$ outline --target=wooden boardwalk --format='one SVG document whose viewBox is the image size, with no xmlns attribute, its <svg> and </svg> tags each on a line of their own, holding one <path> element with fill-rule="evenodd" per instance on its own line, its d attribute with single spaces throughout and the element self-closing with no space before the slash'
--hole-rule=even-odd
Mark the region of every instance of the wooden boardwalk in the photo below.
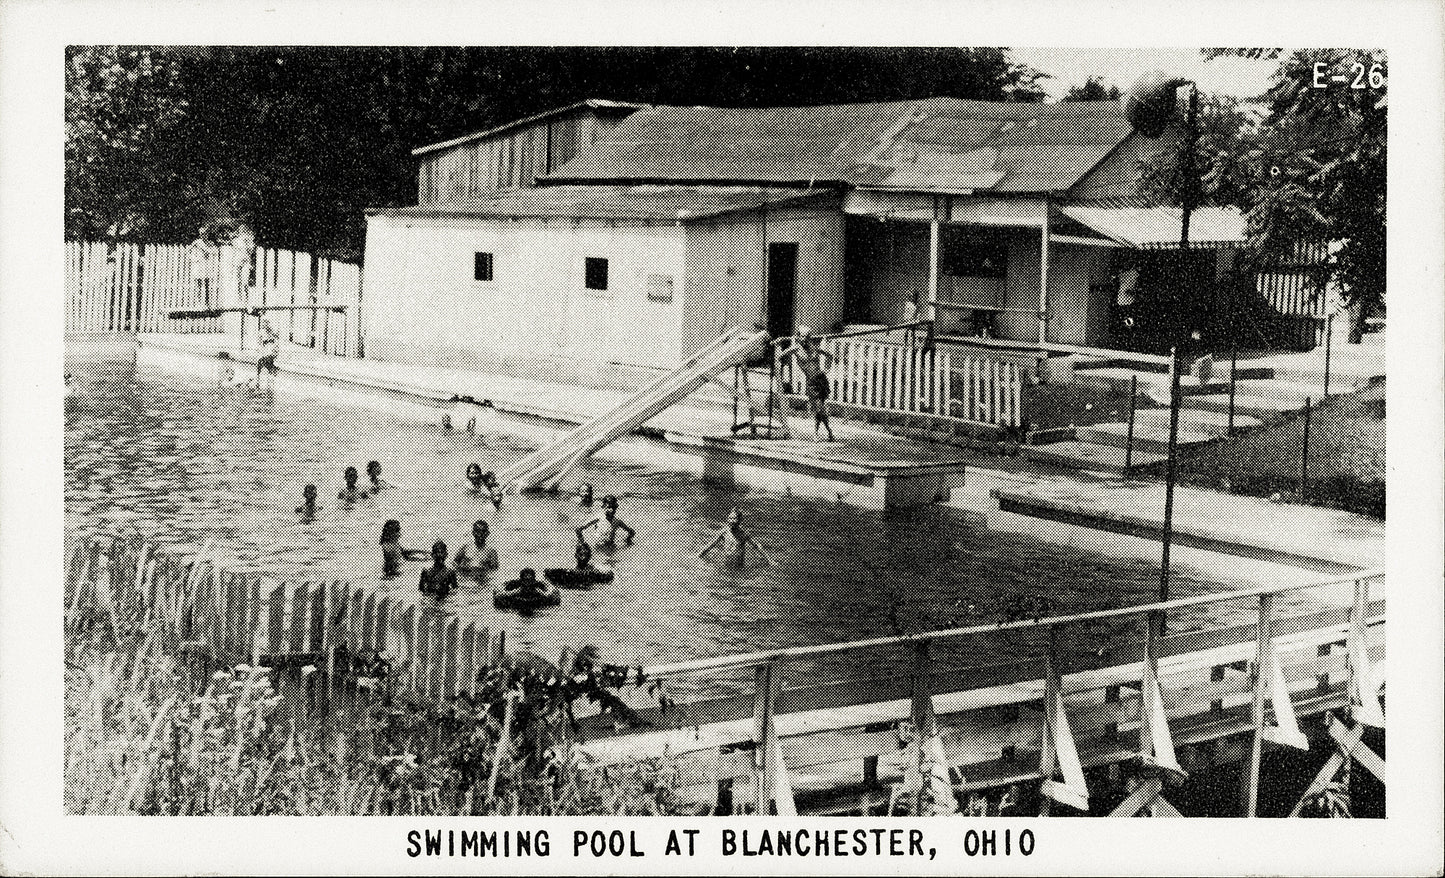
<svg viewBox="0 0 1445 878">
<path fill-rule="evenodd" d="M 1142 775 L 1162 780 L 1154 798 L 1189 772 L 1243 759 L 1252 778 L 1241 804 L 1252 813 L 1262 744 L 1309 747 L 1298 721 L 1342 707 L 1373 717 L 1369 706 L 1383 677 L 1385 601 L 1368 597 L 1372 582 L 1382 592 L 1383 574 L 1367 571 L 1305 586 L 1254 589 L 1122 609 L 856 643 L 801 648 L 643 669 L 645 680 L 752 668 L 757 680 L 753 697 L 706 701 L 645 715 L 662 729 L 615 731 L 592 722 L 593 737 L 577 749 L 601 766 L 667 757 L 676 769 L 687 802 L 712 813 L 774 809 L 779 813 L 859 813 L 884 802 L 890 811 L 928 786 L 930 770 L 956 803 L 968 793 L 1042 781 L 1045 800 L 1088 810 L 1089 790 L 1084 770 L 1146 769 Z M 966 678 L 967 669 L 942 671 L 927 659 L 929 642 L 985 635 L 1007 628 L 1041 628 L 1052 634 L 1090 620 L 1136 616 L 1148 633 L 1135 648 L 1108 655 L 1066 656 L 1048 647 L 1037 659 L 993 669 L 990 683 L 951 690 L 948 679 Z M 869 686 L 780 688 L 776 683 L 789 661 L 890 646 L 915 651 L 915 673 Z M 1187 605 L 1246 600 L 1257 604 L 1260 623 L 1158 636 L 1155 623 L 1161 614 Z M 1354 587 L 1354 603 L 1279 619 L 1270 612 L 1276 593 Z M 1171 807 L 1145 796 L 1132 811 Z"/>
</svg>

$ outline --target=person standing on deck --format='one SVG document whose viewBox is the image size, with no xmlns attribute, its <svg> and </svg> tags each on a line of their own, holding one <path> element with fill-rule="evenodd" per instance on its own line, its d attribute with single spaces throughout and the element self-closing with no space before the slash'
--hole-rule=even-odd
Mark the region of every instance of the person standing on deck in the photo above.
<svg viewBox="0 0 1445 878">
<path fill-rule="evenodd" d="M 728 526 L 716 539 L 699 554 L 699 558 L 705 558 L 712 552 L 721 546 L 723 550 L 722 555 L 723 562 L 728 566 L 738 569 L 745 569 L 747 565 L 747 550 L 750 545 L 758 553 L 765 565 L 772 566 L 772 561 L 761 544 L 741 527 L 741 515 L 738 509 L 734 508 L 729 513 L 727 522 Z"/>
<path fill-rule="evenodd" d="M 263 370 L 269 371 L 273 380 L 278 371 L 277 360 L 279 341 L 278 335 L 267 318 L 261 318 L 259 333 L 259 347 L 260 355 L 257 361 L 257 385 L 260 386 Z"/>
<path fill-rule="evenodd" d="M 218 255 L 217 249 L 207 237 L 203 228 L 195 240 L 189 245 L 187 253 L 191 278 L 196 291 L 198 306 L 205 309 L 212 308 L 216 273 L 215 269 Z"/>
<path fill-rule="evenodd" d="M 821 349 L 809 326 L 799 325 L 790 345 L 783 339 L 784 345 L 779 358 L 792 356 L 805 379 L 805 390 L 809 406 L 815 418 L 814 435 L 816 441 L 820 427 L 826 431 L 830 442 L 836 441 L 829 420 L 827 401 L 830 394 L 830 384 L 826 371 L 832 360 L 832 355 Z"/>
</svg>

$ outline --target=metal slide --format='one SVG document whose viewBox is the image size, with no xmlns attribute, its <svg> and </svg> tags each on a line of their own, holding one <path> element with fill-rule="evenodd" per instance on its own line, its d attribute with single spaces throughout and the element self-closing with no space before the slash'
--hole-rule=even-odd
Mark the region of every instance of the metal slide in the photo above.
<svg viewBox="0 0 1445 878">
<path fill-rule="evenodd" d="M 659 413 L 694 392 L 714 376 L 753 357 L 767 348 L 770 338 L 768 332 L 736 329 L 711 343 L 674 370 L 662 376 L 630 397 L 614 410 L 582 425 L 556 441 L 543 447 L 515 464 L 500 475 L 498 480 L 504 491 L 521 491 L 555 486 L 570 469 L 599 449 L 634 430 Z"/>
</svg>

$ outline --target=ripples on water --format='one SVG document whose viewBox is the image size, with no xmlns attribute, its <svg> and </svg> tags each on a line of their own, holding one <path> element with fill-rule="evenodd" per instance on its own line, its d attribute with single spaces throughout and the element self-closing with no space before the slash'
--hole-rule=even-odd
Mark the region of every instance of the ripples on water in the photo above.
<svg viewBox="0 0 1445 878">
<path fill-rule="evenodd" d="M 66 405 L 66 535 L 140 532 L 160 544 L 194 547 L 212 537 L 230 567 L 288 581 L 345 580 L 396 595 L 415 595 L 421 562 L 407 563 L 399 580 L 381 580 L 378 535 L 385 519 L 401 520 L 404 546 L 423 549 L 442 538 L 454 554 L 478 518 L 489 522 L 504 575 L 525 567 L 571 566 L 575 528 L 587 518 L 569 499 L 535 495 L 509 496 L 499 511 L 463 487 L 468 462 L 498 472 L 534 447 L 503 433 L 475 436 L 422 423 L 412 414 L 394 416 L 281 392 L 220 389 L 197 377 L 141 369 L 132 376 L 92 379 Z M 971 602 L 989 619 L 1000 604 L 1016 594 L 1047 595 L 1059 612 L 1147 602 L 1157 589 L 1157 567 L 967 525 L 954 511 L 934 505 L 879 513 L 842 504 L 702 484 L 691 476 L 593 460 L 572 478 L 621 497 L 620 517 L 639 531 L 635 546 L 615 552 L 616 583 L 590 591 L 564 591 L 562 605 L 526 618 L 492 609 L 489 584 L 471 580 L 447 601 L 447 609 L 553 657 L 564 647 L 595 643 L 608 661 L 636 664 L 889 635 L 896 629 L 921 630 L 946 624 Z M 777 566 L 731 573 L 696 557 L 722 528 L 733 504 L 744 511 L 746 528 L 767 547 Z M 999 635 L 980 642 L 935 647 L 940 659 L 983 663 L 1005 662 L 1033 652 L 1027 634 Z M 394 488 L 347 506 L 336 499 L 345 467 L 376 459 Z M 307 483 L 317 484 L 322 512 L 304 523 L 293 512 Z M 849 673 L 879 670 L 888 658 L 853 656 Z M 1193 594 L 1211 585 L 1176 574 L 1175 594 Z M 1112 638 L 1134 630 L 1130 622 L 1115 630 L 1094 629 L 1087 637 Z"/>
</svg>

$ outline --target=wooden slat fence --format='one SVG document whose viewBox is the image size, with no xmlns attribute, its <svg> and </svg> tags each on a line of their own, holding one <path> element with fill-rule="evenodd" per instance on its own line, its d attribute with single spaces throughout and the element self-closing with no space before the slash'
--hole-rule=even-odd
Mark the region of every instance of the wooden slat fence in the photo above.
<svg viewBox="0 0 1445 878">
<path fill-rule="evenodd" d="M 222 331 L 219 319 L 173 320 L 167 315 L 174 310 L 215 306 L 219 293 L 217 256 L 213 253 L 208 264 L 208 286 L 196 283 L 187 246 L 181 245 L 67 241 L 65 247 L 66 269 L 66 332 L 151 332 L 206 333 Z"/>
<path fill-rule="evenodd" d="M 832 384 L 832 401 L 841 405 L 881 411 L 926 414 L 1000 426 L 1017 426 L 1021 423 L 1022 375 L 1017 363 L 966 354 L 940 345 L 927 352 L 922 347 L 849 338 L 834 338 L 823 341 L 823 349 L 833 357 L 828 373 Z M 797 389 L 789 362 L 786 378 Z"/>
<path fill-rule="evenodd" d="M 171 312 L 227 306 L 342 306 L 344 311 L 282 311 L 267 317 L 287 341 L 341 356 L 360 356 L 364 351 L 360 314 L 362 281 L 360 266 L 283 249 L 257 248 L 252 256 L 223 248 L 211 251 L 204 260 L 194 260 L 190 245 L 119 243 L 66 241 L 66 332 L 191 333 L 223 333 L 223 321 L 217 317 L 173 319 Z M 253 338 L 259 323 L 249 318 L 247 330 Z"/>
<path fill-rule="evenodd" d="M 1325 318 L 1338 306 L 1333 291 L 1318 284 L 1310 272 L 1325 263 L 1329 256 L 1329 244 L 1323 241 L 1306 241 L 1295 244 L 1290 254 L 1275 265 L 1255 275 L 1255 290 L 1278 316 L 1279 331 L 1284 334 L 1283 343 L 1306 349 L 1323 343 L 1326 329 Z"/>
<path fill-rule="evenodd" d="M 469 689 L 480 671 L 500 663 L 505 653 L 505 634 L 437 612 L 431 603 L 382 594 L 338 581 L 278 583 L 255 574 L 227 571 L 206 547 L 194 555 L 171 554 L 139 541 L 92 539 L 76 543 L 68 552 L 65 580 L 67 634 L 79 626 L 105 623 L 120 636 L 155 627 L 173 648 L 205 656 L 214 669 L 243 663 L 314 669 L 329 681 L 352 658 L 390 657 L 392 683 L 428 698 L 451 698 Z"/>
<path fill-rule="evenodd" d="M 246 307 L 265 305 L 343 307 L 343 311 L 295 311 L 275 312 L 269 319 L 279 334 L 290 342 L 340 356 L 360 356 L 364 351 L 360 317 L 361 297 L 361 266 L 282 249 L 256 248 L 254 282 L 247 289 Z M 247 330 L 253 335 L 258 325 L 252 323 Z"/>
</svg>

